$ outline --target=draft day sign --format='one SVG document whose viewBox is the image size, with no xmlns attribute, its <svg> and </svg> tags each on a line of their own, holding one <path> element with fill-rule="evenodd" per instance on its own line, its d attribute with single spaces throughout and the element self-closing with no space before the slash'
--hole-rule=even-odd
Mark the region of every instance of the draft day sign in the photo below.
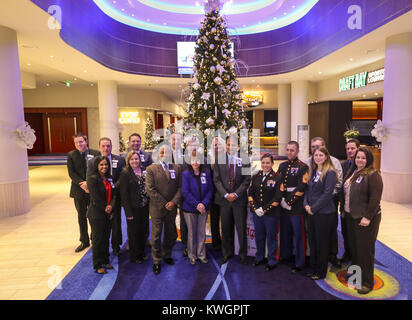
<svg viewBox="0 0 412 320">
<path fill-rule="evenodd" d="M 339 92 L 347 91 L 350 90 L 366 86 L 368 84 L 377 83 L 375 82 L 383 81 L 384 79 L 384 68 L 378 70 L 370 72 L 363 72 L 343 78 L 342 77 L 339 81 Z"/>
</svg>

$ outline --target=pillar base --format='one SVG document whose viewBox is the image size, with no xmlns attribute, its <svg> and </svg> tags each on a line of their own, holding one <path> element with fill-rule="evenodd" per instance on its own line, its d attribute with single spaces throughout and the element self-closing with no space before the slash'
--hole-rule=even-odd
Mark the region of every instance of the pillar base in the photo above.
<svg viewBox="0 0 412 320">
<path fill-rule="evenodd" d="M 31 210 L 30 203 L 29 180 L 21 182 L 16 183 L 0 184 L 0 218 L 10 217 L 25 214 Z"/>
<path fill-rule="evenodd" d="M 412 173 L 408 174 L 397 174 L 384 172 L 382 171 L 381 173 L 383 181 L 383 191 L 382 200 L 397 203 L 408 204 L 412 203 L 412 189 L 410 184 L 412 180 Z"/>
</svg>

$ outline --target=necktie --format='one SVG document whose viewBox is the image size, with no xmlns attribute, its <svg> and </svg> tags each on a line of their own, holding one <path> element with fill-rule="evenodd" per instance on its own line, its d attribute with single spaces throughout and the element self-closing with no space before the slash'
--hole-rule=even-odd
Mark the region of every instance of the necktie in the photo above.
<svg viewBox="0 0 412 320">
<path fill-rule="evenodd" d="M 229 167 L 229 182 L 230 192 L 232 192 L 234 188 L 234 164 L 231 160 Z"/>
<path fill-rule="evenodd" d="M 169 181 L 170 181 L 170 172 L 168 166 L 169 168 L 168 164 L 164 164 L 164 170 Z"/>
<path fill-rule="evenodd" d="M 263 174 L 262 182 L 264 182 L 266 178 L 267 174 Z"/>
</svg>

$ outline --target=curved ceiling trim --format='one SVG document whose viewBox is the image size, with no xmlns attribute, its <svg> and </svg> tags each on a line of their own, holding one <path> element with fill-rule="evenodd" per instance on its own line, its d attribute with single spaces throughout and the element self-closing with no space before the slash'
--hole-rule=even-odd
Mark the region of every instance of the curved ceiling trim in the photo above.
<svg viewBox="0 0 412 320">
<path fill-rule="evenodd" d="M 107 15 L 113 19 L 129 26 L 149 31 L 179 35 L 197 35 L 201 20 L 203 19 L 204 9 L 200 7 L 192 6 L 174 5 L 163 2 L 148 0 L 140 0 L 139 2 L 152 8 L 164 11 L 182 14 L 183 19 L 185 14 L 195 14 L 199 15 L 199 25 L 194 28 L 180 27 L 157 23 L 153 23 L 146 20 L 140 19 L 133 14 L 128 13 L 124 8 L 117 8 L 113 6 L 113 1 L 107 0 L 93 0 L 94 3 Z M 235 28 L 228 27 L 228 33 L 231 35 L 245 35 L 265 32 L 282 28 L 297 21 L 307 14 L 320 0 L 308 0 L 291 12 L 281 17 L 264 21 L 260 21 L 252 25 Z M 225 6 L 222 11 L 223 15 L 229 17 L 236 14 L 250 14 L 254 11 L 265 9 L 266 7 L 271 6 L 271 10 L 276 10 L 280 8 L 285 0 L 263 0 L 250 3 L 246 3 L 235 5 L 233 4 Z"/>
</svg>

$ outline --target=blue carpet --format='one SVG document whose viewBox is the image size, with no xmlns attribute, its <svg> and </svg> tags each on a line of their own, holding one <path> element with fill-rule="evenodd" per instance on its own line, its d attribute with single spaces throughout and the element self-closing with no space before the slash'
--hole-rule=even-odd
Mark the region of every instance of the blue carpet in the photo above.
<svg viewBox="0 0 412 320">
<path fill-rule="evenodd" d="M 343 299 L 347 300 L 360 299 L 344 292 L 323 280 L 313 281 L 302 273 L 294 275 L 290 271 L 291 264 L 279 264 L 277 268 L 270 272 L 266 272 L 264 266 L 252 267 L 253 257 L 248 258 L 249 264 L 245 266 L 240 263 L 236 256 L 223 265 L 219 264 L 221 253 L 212 249 L 210 244 L 206 244 L 209 263 L 205 264 L 198 263 L 194 266 L 190 265 L 187 258 L 182 257 L 182 244 L 178 241 L 174 248 L 172 256 L 175 261 L 175 266 L 170 266 L 162 262 L 162 272 L 157 276 L 152 273 L 153 262 L 150 253 L 150 247 L 145 250 L 150 259 L 139 265 L 130 263 L 128 254 L 125 250 L 119 259 L 111 255 L 111 262 L 115 268 L 103 276 L 95 273 L 92 267 L 92 253 L 91 248 L 79 262 L 62 281 L 60 289 L 56 289 L 48 296 L 46 300 L 278 300 L 332 300 Z M 382 299 L 412 299 L 412 263 L 378 241 L 376 245 L 376 270 L 384 271 L 386 275 L 393 277 L 399 286 L 399 291 L 389 295 L 384 292 L 390 284 L 385 283 Z M 328 278 L 337 279 L 338 270 L 329 269 Z M 339 231 L 339 254 L 342 254 L 342 238 Z M 123 235 L 126 235 L 126 224 L 123 217 Z"/>
</svg>

